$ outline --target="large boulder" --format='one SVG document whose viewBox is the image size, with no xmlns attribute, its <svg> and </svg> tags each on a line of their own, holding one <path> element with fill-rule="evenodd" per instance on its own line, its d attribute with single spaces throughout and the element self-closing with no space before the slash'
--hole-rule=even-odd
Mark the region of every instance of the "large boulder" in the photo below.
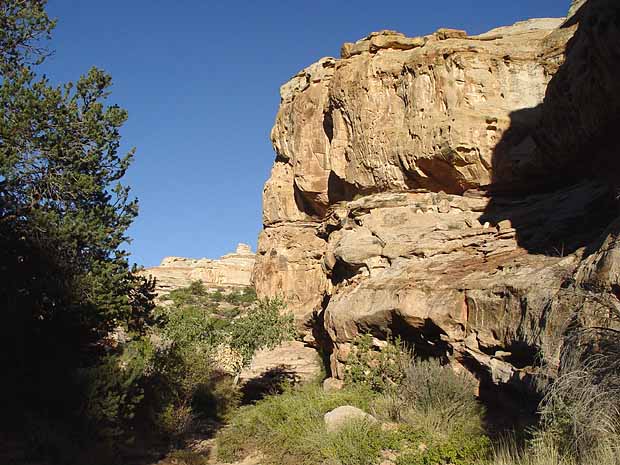
<svg viewBox="0 0 620 465">
<path fill-rule="evenodd" d="M 344 405 L 336 408 L 324 415 L 324 421 L 327 432 L 336 432 L 342 428 L 347 424 L 354 421 L 365 421 L 371 423 L 377 423 L 377 420 L 371 415 L 356 407 L 348 405 Z"/>
</svg>

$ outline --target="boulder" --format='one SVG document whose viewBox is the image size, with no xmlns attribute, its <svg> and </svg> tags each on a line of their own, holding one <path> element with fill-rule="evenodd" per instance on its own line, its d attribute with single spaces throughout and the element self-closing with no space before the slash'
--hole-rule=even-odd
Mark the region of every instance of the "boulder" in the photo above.
<svg viewBox="0 0 620 465">
<path fill-rule="evenodd" d="M 327 432 L 336 432 L 348 423 L 354 421 L 366 421 L 370 423 L 377 423 L 377 420 L 371 415 L 356 407 L 348 405 L 340 406 L 324 415 L 324 421 Z"/>
<path fill-rule="evenodd" d="M 297 341 L 287 341 L 272 349 L 266 349 L 257 352 L 253 358 L 249 367 L 245 368 L 241 373 L 239 379 L 243 383 L 263 377 L 278 377 L 296 382 L 307 382 L 315 380 L 322 373 L 322 365 L 318 352 L 314 348 L 306 346 L 304 343 Z"/>
<path fill-rule="evenodd" d="M 344 386 L 344 381 L 337 378 L 331 377 L 327 378 L 323 381 L 323 390 L 326 392 L 332 392 L 341 390 Z"/>
</svg>

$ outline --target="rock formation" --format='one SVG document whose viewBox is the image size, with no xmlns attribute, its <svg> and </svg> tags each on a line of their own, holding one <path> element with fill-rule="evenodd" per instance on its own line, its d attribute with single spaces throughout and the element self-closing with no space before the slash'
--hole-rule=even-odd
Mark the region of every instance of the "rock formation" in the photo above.
<svg viewBox="0 0 620 465">
<path fill-rule="evenodd" d="M 429 36 L 410 38 L 393 31 L 382 31 L 342 47 L 341 59 L 324 58 L 300 72 L 281 88 L 281 104 L 271 136 L 277 157 L 263 194 L 263 221 L 253 278 L 259 296 L 284 294 L 302 327 L 323 338 L 318 341 L 331 351 L 331 374 L 340 378 L 352 338 L 364 331 L 381 338 L 394 333 L 416 343 L 416 349 L 464 366 L 496 385 L 524 388 L 541 360 L 550 368 L 558 365 L 566 325 L 600 321 L 601 298 L 607 308 L 617 308 L 620 294 L 617 138 L 613 132 L 620 121 L 620 4 L 610 0 L 574 1 L 568 18 L 530 20 L 472 37 L 460 30 L 442 29 Z"/>
<path fill-rule="evenodd" d="M 257 352 L 253 358 L 251 364 L 242 371 L 239 378 L 242 384 L 250 382 L 258 385 L 262 384 L 268 387 L 278 382 L 286 381 L 293 382 L 311 382 L 319 377 L 322 369 L 320 357 L 316 350 L 298 341 L 287 341 L 272 349 L 264 349 Z"/>
<path fill-rule="evenodd" d="M 251 285 L 251 276 L 255 261 L 255 255 L 248 244 L 238 244 L 235 252 L 223 256 L 219 259 L 195 259 L 176 257 L 167 257 L 162 260 L 160 266 L 147 268 L 143 271 L 144 275 L 156 277 L 156 290 L 159 295 L 178 288 L 185 287 L 196 281 L 201 281 L 208 287 L 243 287 Z"/>
</svg>

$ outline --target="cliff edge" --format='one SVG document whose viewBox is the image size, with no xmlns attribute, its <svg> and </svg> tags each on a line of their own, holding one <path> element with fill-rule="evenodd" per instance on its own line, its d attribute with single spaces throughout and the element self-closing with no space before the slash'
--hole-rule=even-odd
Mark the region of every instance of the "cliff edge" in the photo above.
<svg viewBox="0 0 620 465">
<path fill-rule="evenodd" d="M 342 47 L 341 58 L 324 58 L 300 72 L 281 88 L 281 104 L 271 135 L 277 158 L 263 192 L 263 230 L 260 236 L 253 278 L 259 297 L 284 294 L 300 325 L 331 354 L 331 375 L 341 377 L 352 339 L 364 331 L 381 338 L 396 334 L 415 344 L 417 350 L 471 370 L 484 382 L 524 389 L 541 364 L 552 369 L 559 364 L 567 325 L 608 324 L 609 309 L 620 309 L 620 276 L 618 140 L 614 132 L 620 121 L 620 4 L 609 0 L 574 1 L 568 18 L 533 19 L 471 37 L 461 30 L 441 29 L 427 36 L 409 38 L 395 31 L 381 31 Z"/>
<path fill-rule="evenodd" d="M 229 288 L 250 286 L 252 273 L 255 262 L 255 255 L 248 244 L 239 243 L 234 253 L 227 254 L 218 259 L 196 259 L 177 257 L 165 257 L 159 266 L 147 268 L 142 272 L 146 276 L 153 276 L 156 280 L 156 293 L 161 294 L 179 288 L 188 286 L 195 281 L 201 281 L 207 288 L 220 287 L 229 287 Z"/>
</svg>

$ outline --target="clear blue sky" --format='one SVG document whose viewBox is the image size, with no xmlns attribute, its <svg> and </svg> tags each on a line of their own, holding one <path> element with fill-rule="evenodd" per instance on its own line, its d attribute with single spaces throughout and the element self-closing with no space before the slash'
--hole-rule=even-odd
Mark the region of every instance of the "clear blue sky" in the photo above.
<svg viewBox="0 0 620 465">
<path fill-rule="evenodd" d="M 133 241 L 129 247 L 134 261 L 147 266 L 158 264 L 163 256 L 217 257 L 233 249 L 237 242 L 248 242 L 254 247 L 261 228 L 261 192 L 274 158 L 269 136 L 279 103 L 279 86 L 301 69 L 324 56 L 338 56 L 342 42 L 356 40 L 375 30 L 394 29 L 411 36 L 428 34 L 440 27 L 461 28 L 472 34 L 532 17 L 558 17 L 566 15 L 570 0 L 487 0 L 361 1 L 315 0 L 311 1 L 107 0 L 49 0 L 48 12 L 60 20 L 51 44 L 55 52 L 43 68 L 56 81 L 74 80 L 94 64 L 113 74 L 114 85 L 111 101 L 129 110 L 129 120 L 123 132 L 124 148 L 137 147 L 136 160 L 126 178 L 140 202 L 140 215 L 130 231 Z"/>
</svg>

